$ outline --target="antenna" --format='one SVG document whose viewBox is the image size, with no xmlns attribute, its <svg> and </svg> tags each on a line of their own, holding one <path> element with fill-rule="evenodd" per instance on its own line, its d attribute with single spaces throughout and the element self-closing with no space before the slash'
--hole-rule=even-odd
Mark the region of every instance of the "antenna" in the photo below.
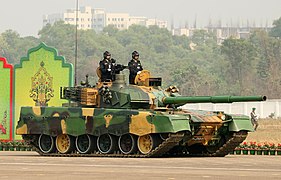
<svg viewBox="0 0 281 180">
<path fill-rule="evenodd" d="M 78 8 L 79 0 L 76 0 L 76 19 L 75 17 L 76 21 L 76 26 L 75 41 L 75 60 L 74 64 L 75 68 L 75 86 L 77 86 L 77 58 L 78 46 L 78 42 L 77 44 L 78 40 L 77 41 L 78 37 L 78 30 L 77 23 L 78 19 L 77 21 L 78 17 Z"/>
</svg>

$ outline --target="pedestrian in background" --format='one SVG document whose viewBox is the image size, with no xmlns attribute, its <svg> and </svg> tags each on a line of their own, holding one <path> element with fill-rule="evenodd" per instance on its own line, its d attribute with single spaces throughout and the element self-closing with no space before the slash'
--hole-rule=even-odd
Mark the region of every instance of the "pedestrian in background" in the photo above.
<svg viewBox="0 0 281 180">
<path fill-rule="evenodd" d="M 255 112 L 256 108 L 252 108 L 252 111 L 250 115 L 251 117 L 251 121 L 255 131 L 256 131 L 259 124 L 258 125 L 258 121 L 257 116 Z"/>
</svg>

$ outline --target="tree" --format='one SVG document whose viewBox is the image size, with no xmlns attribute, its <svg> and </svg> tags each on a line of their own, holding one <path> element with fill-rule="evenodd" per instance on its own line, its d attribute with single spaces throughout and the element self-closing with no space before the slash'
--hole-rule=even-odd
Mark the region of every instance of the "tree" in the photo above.
<svg viewBox="0 0 281 180">
<path fill-rule="evenodd" d="M 40 41 L 44 42 L 49 46 L 53 46 L 53 47 L 58 49 L 60 54 L 64 55 L 68 61 L 73 62 L 74 62 L 75 42 L 75 26 L 73 25 L 66 24 L 62 21 L 59 21 L 54 23 L 54 25 L 48 24 L 41 29 L 38 34 L 39 36 Z M 79 39 L 79 35 L 78 33 L 78 37 Z"/>
<path fill-rule="evenodd" d="M 38 40 L 36 38 L 32 37 L 26 37 L 22 38 L 16 31 L 11 30 L 7 30 L 1 34 L 1 38 L 0 41 L 3 41 L 3 45 L 1 42 L 0 48 L 1 47 L 4 58 L 5 57 L 8 59 L 9 63 L 16 64 L 14 63 L 19 63 L 21 57 L 22 57 L 26 56 L 28 49 L 29 49 L 35 46 L 38 42 Z"/>
<path fill-rule="evenodd" d="M 268 36 L 268 34 L 264 31 L 258 31 L 260 32 L 255 32 L 251 37 L 251 42 L 256 46 L 257 50 L 257 73 L 255 82 L 257 83 L 257 88 L 260 93 L 261 94 L 265 94 L 270 98 L 276 98 L 280 97 L 281 89 L 281 74 L 280 70 L 281 66 L 281 40 L 279 39 L 273 38 Z"/>
<path fill-rule="evenodd" d="M 115 25 L 108 25 L 108 26 L 104 28 L 102 32 L 105 34 L 106 34 L 110 36 L 116 36 L 116 34 L 117 34 L 119 30 L 115 27 L 113 26 Z"/>
<path fill-rule="evenodd" d="M 269 35 L 273 37 L 276 37 L 281 38 L 281 16 L 280 18 L 274 21 L 273 23 L 273 27 L 270 32 Z"/>
<path fill-rule="evenodd" d="M 191 38 L 192 42 L 198 45 L 216 45 L 215 37 L 213 33 L 210 33 L 205 30 L 195 30 L 194 33 Z"/>
<path fill-rule="evenodd" d="M 2 35 L 0 35 L 0 56 L 6 57 L 7 52 L 6 52 L 8 49 L 8 45 L 6 41 L 4 39 Z"/>
<path fill-rule="evenodd" d="M 255 55 L 255 50 L 253 45 L 246 40 L 242 39 L 231 39 L 224 40 L 221 50 L 222 53 L 228 61 L 229 65 L 228 67 L 224 67 L 228 69 L 228 74 L 226 74 L 228 80 L 230 85 L 230 88 L 237 88 L 237 94 L 242 95 L 250 94 L 251 92 L 251 87 L 253 84 L 250 76 L 253 72 L 254 67 L 253 62 Z"/>
</svg>

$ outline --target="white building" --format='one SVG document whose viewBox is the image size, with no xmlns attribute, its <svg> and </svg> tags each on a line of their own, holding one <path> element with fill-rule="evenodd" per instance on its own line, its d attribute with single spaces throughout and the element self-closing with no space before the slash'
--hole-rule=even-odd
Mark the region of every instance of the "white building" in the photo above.
<svg viewBox="0 0 281 180">
<path fill-rule="evenodd" d="M 105 26 L 112 25 L 117 28 L 117 29 L 122 30 L 128 29 L 129 25 L 129 14 L 127 13 L 106 13 L 106 22 Z"/>
<path fill-rule="evenodd" d="M 146 17 L 142 17 L 133 16 L 129 17 L 129 26 L 136 24 L 139 25 L 146 26 L 147 17 L 146 19 Z"/>
<path fill-rule="evenodd" d="M 146 23 L 146 27 L 152 26 L 155 25 L 161 28 L 167 28 L 168 26 L 168 22 L 166 21 L 155 19 L 147 19 Z"/>
<path fill-rule="evenodd" d="M 93 29 L 97 32 L 101 32 L 106 25 L 106 14 L 104 9 L 92 9 L 92 29 Z"/>
<path fill-rule="evenodd" d="M 43 26 L 45 26 L 47 24 L 53 24 L 58 21 L 64 20 L 63 14 L 53 14 L 49 15 L 44 15 L 43 18 Z"/>
<path fill-rule="evenodd" d="M 43 24 L 44 26 L 49 23 L 52 24 L 57 21 L 63 20 L 65 23 L 75 25 L 76 23 L 76 12 L 77 14 L 77 25 L 78 29 L 82 29 L 85 30 L 89 29 L 93 29 L 97 32 L 103 31 L 103 28 L 109 25 L 112 25 L 118 29 L 123 30 L 128 29 L 128 27 L 134 24 L 141 25 L 148 27 L 152 25 L 156 25 L 161 28 L 167 28 L 168 22 L 156 19 L 149 19 L 145 17 L 135 17 L 131 16 L 127 13 L 108 13 L 103 9 L 93 9 L 89 6 L 84 6 L 86 7 L 81 7 L 78 11 L 71 9 L 67 10 L 66 12 L 61 14 L 57 14 L 45 15 L 43 18 Z"/>
<path fill-rule="evenodd" d="M 81 7 L 77 14 L 77 25 L 79 29 L 87 30 L 92 28 L 92 18 L 91 7 Z M 76 15 L 76 10 L 67 10 L 67 12 L 63 13 L 63 15 L 65 23 L 72 24 L 70 25 L 75 25 L 76 23 L 75 19 Z"/>
<path fill-rule="evenodd" d="M 44 15 L 43 18 L 43 24 L 44 26 L 49 23 L 49 24 L 53 24 L 58 21 L 62 21 L 61 20 L 68 24 L 75 25 L 76 23 L 75 19 L 76 17 L 76 10 L 70 10 L 70 9 L 65 12 L 66 13 L 58 14 Z M 78 29 L 84 29 L 84 30 L 93 28 L 92 27 L 92 18 L 91 7 L 82 7 L 77 13 L 77 23 Z"/>
<path fill-rule="evenodd" d="M 188 37 L 190 37 L 192 33 L 192 30 L 188 28 L 175 28 L 177 29 L 172 29 L 172 35 L 180 36 L 184 35 Z"/>
</svg>

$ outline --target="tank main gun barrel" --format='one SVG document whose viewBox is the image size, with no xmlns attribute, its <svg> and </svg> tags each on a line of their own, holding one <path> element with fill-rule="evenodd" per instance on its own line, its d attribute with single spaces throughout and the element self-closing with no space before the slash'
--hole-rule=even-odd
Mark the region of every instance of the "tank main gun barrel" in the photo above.
<svg viewBox="0 0 281 180">
<path fill-rule="evenodd" d="M 198 96 L 188 97 L 182 96 L 179 96 L 175 97 L 164 97 L 161 101 L 165 104 L 176 104 L 195 103 L 227 103 L 240 102 L 259 101 L 264 101 L 266 100 L 266 96 Z"/>
</svg>

